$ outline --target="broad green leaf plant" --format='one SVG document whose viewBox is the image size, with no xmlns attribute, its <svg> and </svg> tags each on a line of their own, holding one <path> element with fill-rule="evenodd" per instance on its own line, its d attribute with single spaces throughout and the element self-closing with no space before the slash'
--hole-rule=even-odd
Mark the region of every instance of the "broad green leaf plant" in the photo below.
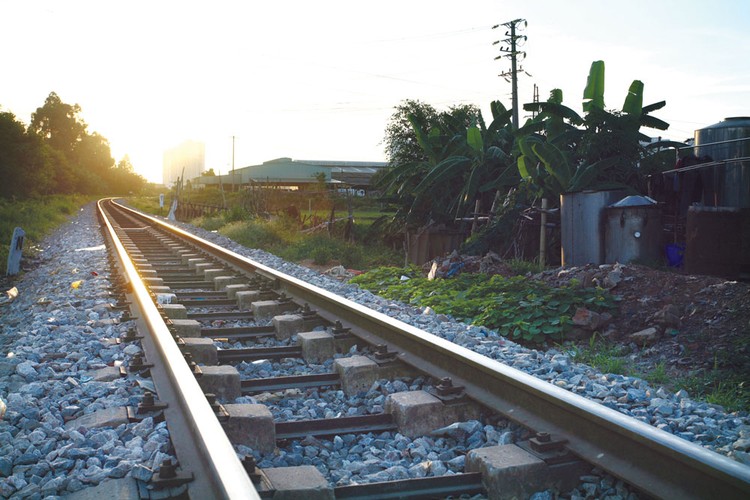
<svg viewBox="0 0 750 500">
<path fill-rule="evenodd" d="M 586 86 L 583 93 L 583 117 L 562 104 L 562 90 L 553 89 L 547 102 L 526 104 L 524 109 L 540 113 L 518 131 L 518 148 L 520 152 L 517 162 L 518 171 L 523 179 L 537 187 L 545 196 L 554 197 L 564 193 L 620 187 L 636 187 L 639 182 L 638 162 L 647 154 L 647 149 L 641 146 L 641 141 L 650 139 L 639 131 L 641 127 L 646 127 L 664 130 L 670 125 L 648 114 L 665 106 L 665 101 L 643 107 L 643 83 L 635 79 L 630 86 L 621 111 L 609 111 L 604 108 L 605 68 L 603 61 L 594 61 L 591 66 Z"/>
</svg>

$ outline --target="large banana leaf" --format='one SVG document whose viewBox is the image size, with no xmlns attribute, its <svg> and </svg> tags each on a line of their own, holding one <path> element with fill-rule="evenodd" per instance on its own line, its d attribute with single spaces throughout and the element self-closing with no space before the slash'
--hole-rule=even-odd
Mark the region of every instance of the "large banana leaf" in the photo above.
<svg viewBox="0 0 750 500">
<path fill-rule="evenodd" d="M 566 191 L 571 192 L 581 191 L 593 186 L 590 185 L 596 177 L 603 171 L 618 162 L 620 158 L 606 158 L 592 164 L 580 166 L 576 169 L 575 175 L 571 178 Z"/>
<path fill-rule="evenodd" d="M 512 158 L 510 155 L 497 146 L 490 146 L 485 154 L 485 160 L 492 165 L 499 164 L 497 163 L 507 164 L 511 162 Z"/>
<path fill-rule="evenodd" d="M 532 145 L 532 150 L 544 165 L 546 170 L 559 184 L 564 189 L 570 185 L 571 179 L 573 175 L 573 168 L 568 157 L 560 149 L 549 143 L 541 143 Z"/>
<path fill-rule="evenodd" d="M 584 112 L 588 112 L 594 109 L 604 109 L 605 69 L 604 61 L 594 61 L 591 65 L 585 89 L 583 95 L 583 108 Z"/>
<path fill-rule="evenodd" d="M 482 134 L 480 129 L 475 126 L 470 126 L 467 131 L 467 143 L 472 150 L 476 153 L 480 155 L 483 153 L 484 148 Z"/>
<path fill-rule="evenodd" d="M 639 80 L 634 80 L 631 85 L 623 105 L 622 112 L 629 114 L 639 116 L 641 115 L 643 107 L 643 94 L 644 84 Z"/>
<path fill-rule="evenodd" d="M 415 189 L 415 191 L 420 193 L 449 179 L 460 172 L 471 163 L 470 159 L 464 156 L 452 156 L 443 160 L 433 167 Z"/>
<path fill-rule="evenodd" d="M 646 114 L 651 112 L 662 108 L 666 105 L 666 101 L 663 100 L 658 102 L 642 107 L 642 111 L 645 115 Z"/>
<path fill-rule="evenodd" d="M 652 116 L 648 115 L 642 115 L 640 122 L 641 126 L 661 130 L 667 130 L 669 127 L 669 123 Z"/>
<path fill-rule="evenodd" d="M 524 156 L 519 157 L 517 161 L 518 170 L 520 174 L 523 179 L 529 179 L 536 184 L 542 184 L 541 180 L 537 174 L 536 165 L 539 161 L 534 157 Z"/>
</svg>

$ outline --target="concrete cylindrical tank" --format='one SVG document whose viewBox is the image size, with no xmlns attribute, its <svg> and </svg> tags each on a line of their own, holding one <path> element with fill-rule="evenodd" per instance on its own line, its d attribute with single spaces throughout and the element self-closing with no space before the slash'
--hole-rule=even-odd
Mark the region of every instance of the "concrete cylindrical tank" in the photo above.
<svg viewBox="0 0 750 500">
<path fill-rule="evenodd" d="M 660 263 L 661 258 L 662 235 L 661 209 L 654 201 L 642 196 L 630 196 L 617 203 L 606 208 L 605 213 L 605 263 L 629 263 L 635 261 L 646 263 Z"/>
<path fill-rule="evenodd" d="M 562 265 L 567 267 L 591 264 L 604 264 L 604 209 L 625 196 L 625 190 L 606 190 L 604 191 L 588 191 L 562 194 L 560 198 Z"/>
</svg>

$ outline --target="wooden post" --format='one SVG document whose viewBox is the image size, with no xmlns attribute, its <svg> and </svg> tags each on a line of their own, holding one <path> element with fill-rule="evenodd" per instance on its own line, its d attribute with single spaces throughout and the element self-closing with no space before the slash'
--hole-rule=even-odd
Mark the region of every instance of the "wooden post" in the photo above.
<svg viewBox="0 0 750 500">
<path fill-rule="evenodd" d="M 478 218 L 481 205 L 481 202 L 478 198 L 475 203 L 475 206 L 472 226 L 471 230 L 471 234 L 473 235 L 477 232 L 478 228 Z"/>
</svg>

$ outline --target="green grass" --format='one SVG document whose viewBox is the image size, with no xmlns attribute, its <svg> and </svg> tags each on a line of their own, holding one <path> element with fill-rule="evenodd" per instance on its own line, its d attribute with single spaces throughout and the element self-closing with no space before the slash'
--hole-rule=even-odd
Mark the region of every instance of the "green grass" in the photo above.
<svg viewBox="0 0 750 500">
<path fill-rule="evenodd" d="M 667 372 L 666 366 L 664 362 L 659 362 L 652 370 L 644 372 L 641 378 L 653 384 L 664 385 L 671 381 L 669 375 Z"/>
<path fill-rule="evenodd" d="M 169 209 L 167 205 L 169 201 L 165 200 L 165 207 L 161 208 L 159 205 L 159 195 L 154 196 L 128 197 L 126 202 L 133 208 L 148 214 L 163 216 L 167 215 Z"/>
<path fill-rule="evenodd" d="M 595 335 L 589 341 L 589 345 L 566 350 L 573 355 L 575 361 L 587 364 L 605 373 L 617 374 L 640 377 L 654 386 L 662 386 L 671 391 L 676 392 L 681 389 L 686 390 L 692 399 L 704 401 L 722 406 L 728 411 L 750 411 L 750 387 L 747 381 L 747 373 L 735 368 L 715 366 L 711 369 L 692 376 L 674 378 L 669 372 L 664 362 L 658 363 L 650 369 L 636 369 L 628 358 L 628 349 L 600 338 Z"/>
<path fill-rule="evenodd" d="M 289 261 L 299 262 L 305 260 L 312 260 L 315 264 L 320 265 L 337 262 L 347 268 L 364 269 L 374 266 L 392 264 L 403 259 L 402 255 L 377 244 L 366 245 L 346 242 L 335 236 L 330 236 L 326 233 L 302 234 L 298 229 L 296 221 L 284 218 L 278 218 L 268 221 L 259 219 L 238 221 L 222 225 L 221 217 L 196 219 L 193 223 L 209 230 L 217 230 L 221 234 L 247 247 L 263 249 Z"/>
<path fill-rule="evenodd" d="M 621 346 L 605 340 L 595 334 L 589 339 L 588 347 L 575 347 L 571 352 L 576 362 L 586 363 L 604 373 L 618 374 L 623 375 L 630 375 L 632 370 L 626 358 L 627 350 Z"/>
<path fill-rule="evenodd" d="M 505 262 L 513 273 L 521 275 L 524 275 L 528 273 L 536 274 L 544 270 L 540 265 L 538 261 L 529 261 L 518 259 L 513 259 L 505 261 Z"/>
<path fill-rule="evenodd" d="M 675 390 L 685 389 L 693 399 L 702 399 L 709 403 L 720 405 L 728 411 L 750 411 L 750 388 L 745 378 L 740 374 L 715 369 L 692 376 L 674 380 Z"/>
<path fill-rule="evenodd" d="M 13 201 L 0 199 L 0 262 L 4 274 L 7 262 L 12 235 L 15 227 L 20 227 L 26 232 L 23 254 L 28 256 L 33 246 L 39 243 L 44 237 L 74 214 L 86 203 L 94 198 L 77 195 L 55 195 L 31 200 Z"/>
</svg>

